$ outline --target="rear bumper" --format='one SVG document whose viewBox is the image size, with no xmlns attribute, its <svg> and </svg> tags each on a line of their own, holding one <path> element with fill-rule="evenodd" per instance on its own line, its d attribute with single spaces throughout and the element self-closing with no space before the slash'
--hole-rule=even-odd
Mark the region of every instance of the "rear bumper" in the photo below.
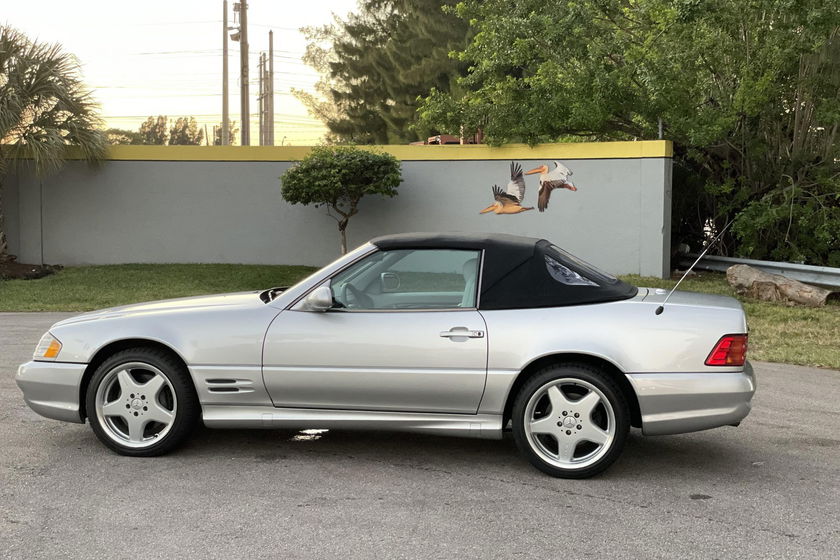
<svg viewBox="0 0 840 560">
<path fill-rule="evenodd" d="M 15 380 L 23 393 L 24 399 L 28 406 L 37 413 L 48 418 L 77 423 L 83 423 L 80 413 L 80 387 L 86 364 L 30 361 L 19 366 Z"/>
<path fill-rule="evenodd" d="M 633 386 L 638 397 L 642 419 L 642 430 L 645 435 L 657 435 L 693 432 L 738 423 L 749 414 L 756 383 L 752 366 L 747 362 L 743 372 L 727 372 L 630 374 L 626 375 Z"/>
</svg>

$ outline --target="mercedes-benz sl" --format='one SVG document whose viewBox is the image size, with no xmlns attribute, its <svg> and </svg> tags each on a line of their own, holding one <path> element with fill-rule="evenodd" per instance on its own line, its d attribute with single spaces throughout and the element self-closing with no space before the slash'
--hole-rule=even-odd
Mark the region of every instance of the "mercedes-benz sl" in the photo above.
<svg viewBox="0 0 840 560">
<path fill-rule="evenodd" d="M 665 291 L 632 286 L 589 265 L 546 240 L 494 234 L 400 234 L 376 238 L 291 287 L 136 304 L 87 313 L 58 322 L 41 339 L 30 362 L 20 366 L 16 379 L 29 406 L 44 417 L 89 424 L 103 444 L 122 455 L 155 456 L 176 449 L 199 420 L 209 427 L 379 429 L 493 439 L 510 430 L 519 450 L 534 466 L 553 476 L 583 478 L 604 470 L 618 458 L 632 425 L 647 435 L 674 434 L 738 424 L 749 412 L 756 381 L 746 357 L 747 325 L 743 308 L 734 298 L 676 291 L 665 306 Z"/>
</svg>

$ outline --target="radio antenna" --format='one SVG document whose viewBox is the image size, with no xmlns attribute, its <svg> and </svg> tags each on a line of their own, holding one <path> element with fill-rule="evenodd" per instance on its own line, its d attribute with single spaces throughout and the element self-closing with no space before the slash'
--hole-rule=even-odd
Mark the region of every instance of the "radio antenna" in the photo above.
<svg viewBox="0 0 840 560">
<path fill-rule="evenodd" d="M 705 255 L 709 250 L 722 236 L 734 221 L 734 218 L 728 222 L 711 242 L 707 246 L 689 268 L 688 268 L 680 279 L 667 295 L 662 304 L 656 309 L 655 314 L 659 315 L 664 311 L 664 307 L 673 293 L 674 293 L 679 286 L 697 264 Z"/>
</svg>

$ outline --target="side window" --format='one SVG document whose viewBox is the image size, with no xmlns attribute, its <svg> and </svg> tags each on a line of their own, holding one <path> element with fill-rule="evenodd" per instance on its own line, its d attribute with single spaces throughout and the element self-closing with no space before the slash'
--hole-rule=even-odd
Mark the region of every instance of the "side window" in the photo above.
<svg viewBox="0 0 840 560">
<path fill-rule="evenodd" d="M 336 307 L 354 310 L 390 310 L 475 308 L 480 259 L 480 251 L 470 250 L 415 249 L 377 252 L 333 277 L 330 283 Z"/>
</svg>

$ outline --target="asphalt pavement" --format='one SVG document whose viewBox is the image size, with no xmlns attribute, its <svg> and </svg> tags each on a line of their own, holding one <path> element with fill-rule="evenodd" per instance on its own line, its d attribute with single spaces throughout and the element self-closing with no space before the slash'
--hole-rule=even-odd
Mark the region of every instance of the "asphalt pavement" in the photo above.
<svg viewBox="0 0 840 560">
<path fill-rule="evenodd" d="M 28 360 L 42 332 L 69 313 L 0 313 L 0 558 L 418 558 L 530 558 L 571 560 L 577 558 L 837 558 L 840 550 L 840 371 L 755 362 L 758 383 L 753 412 L 738 428 L 728 427 L 694 434 L 645 438 L 634 430 L 622 456 L 609 471 L 593 479 L 578 481 L 549 478 L 520 458 L 511 439 L 489 441 L 387 433 L 199 430 L 184 448 L 163 458 L 135 459 L 118 456 L 99 444 L 88 426 L 43 419 L 27 408 L 13 379 L 17 365 Z"/>
</svg>

